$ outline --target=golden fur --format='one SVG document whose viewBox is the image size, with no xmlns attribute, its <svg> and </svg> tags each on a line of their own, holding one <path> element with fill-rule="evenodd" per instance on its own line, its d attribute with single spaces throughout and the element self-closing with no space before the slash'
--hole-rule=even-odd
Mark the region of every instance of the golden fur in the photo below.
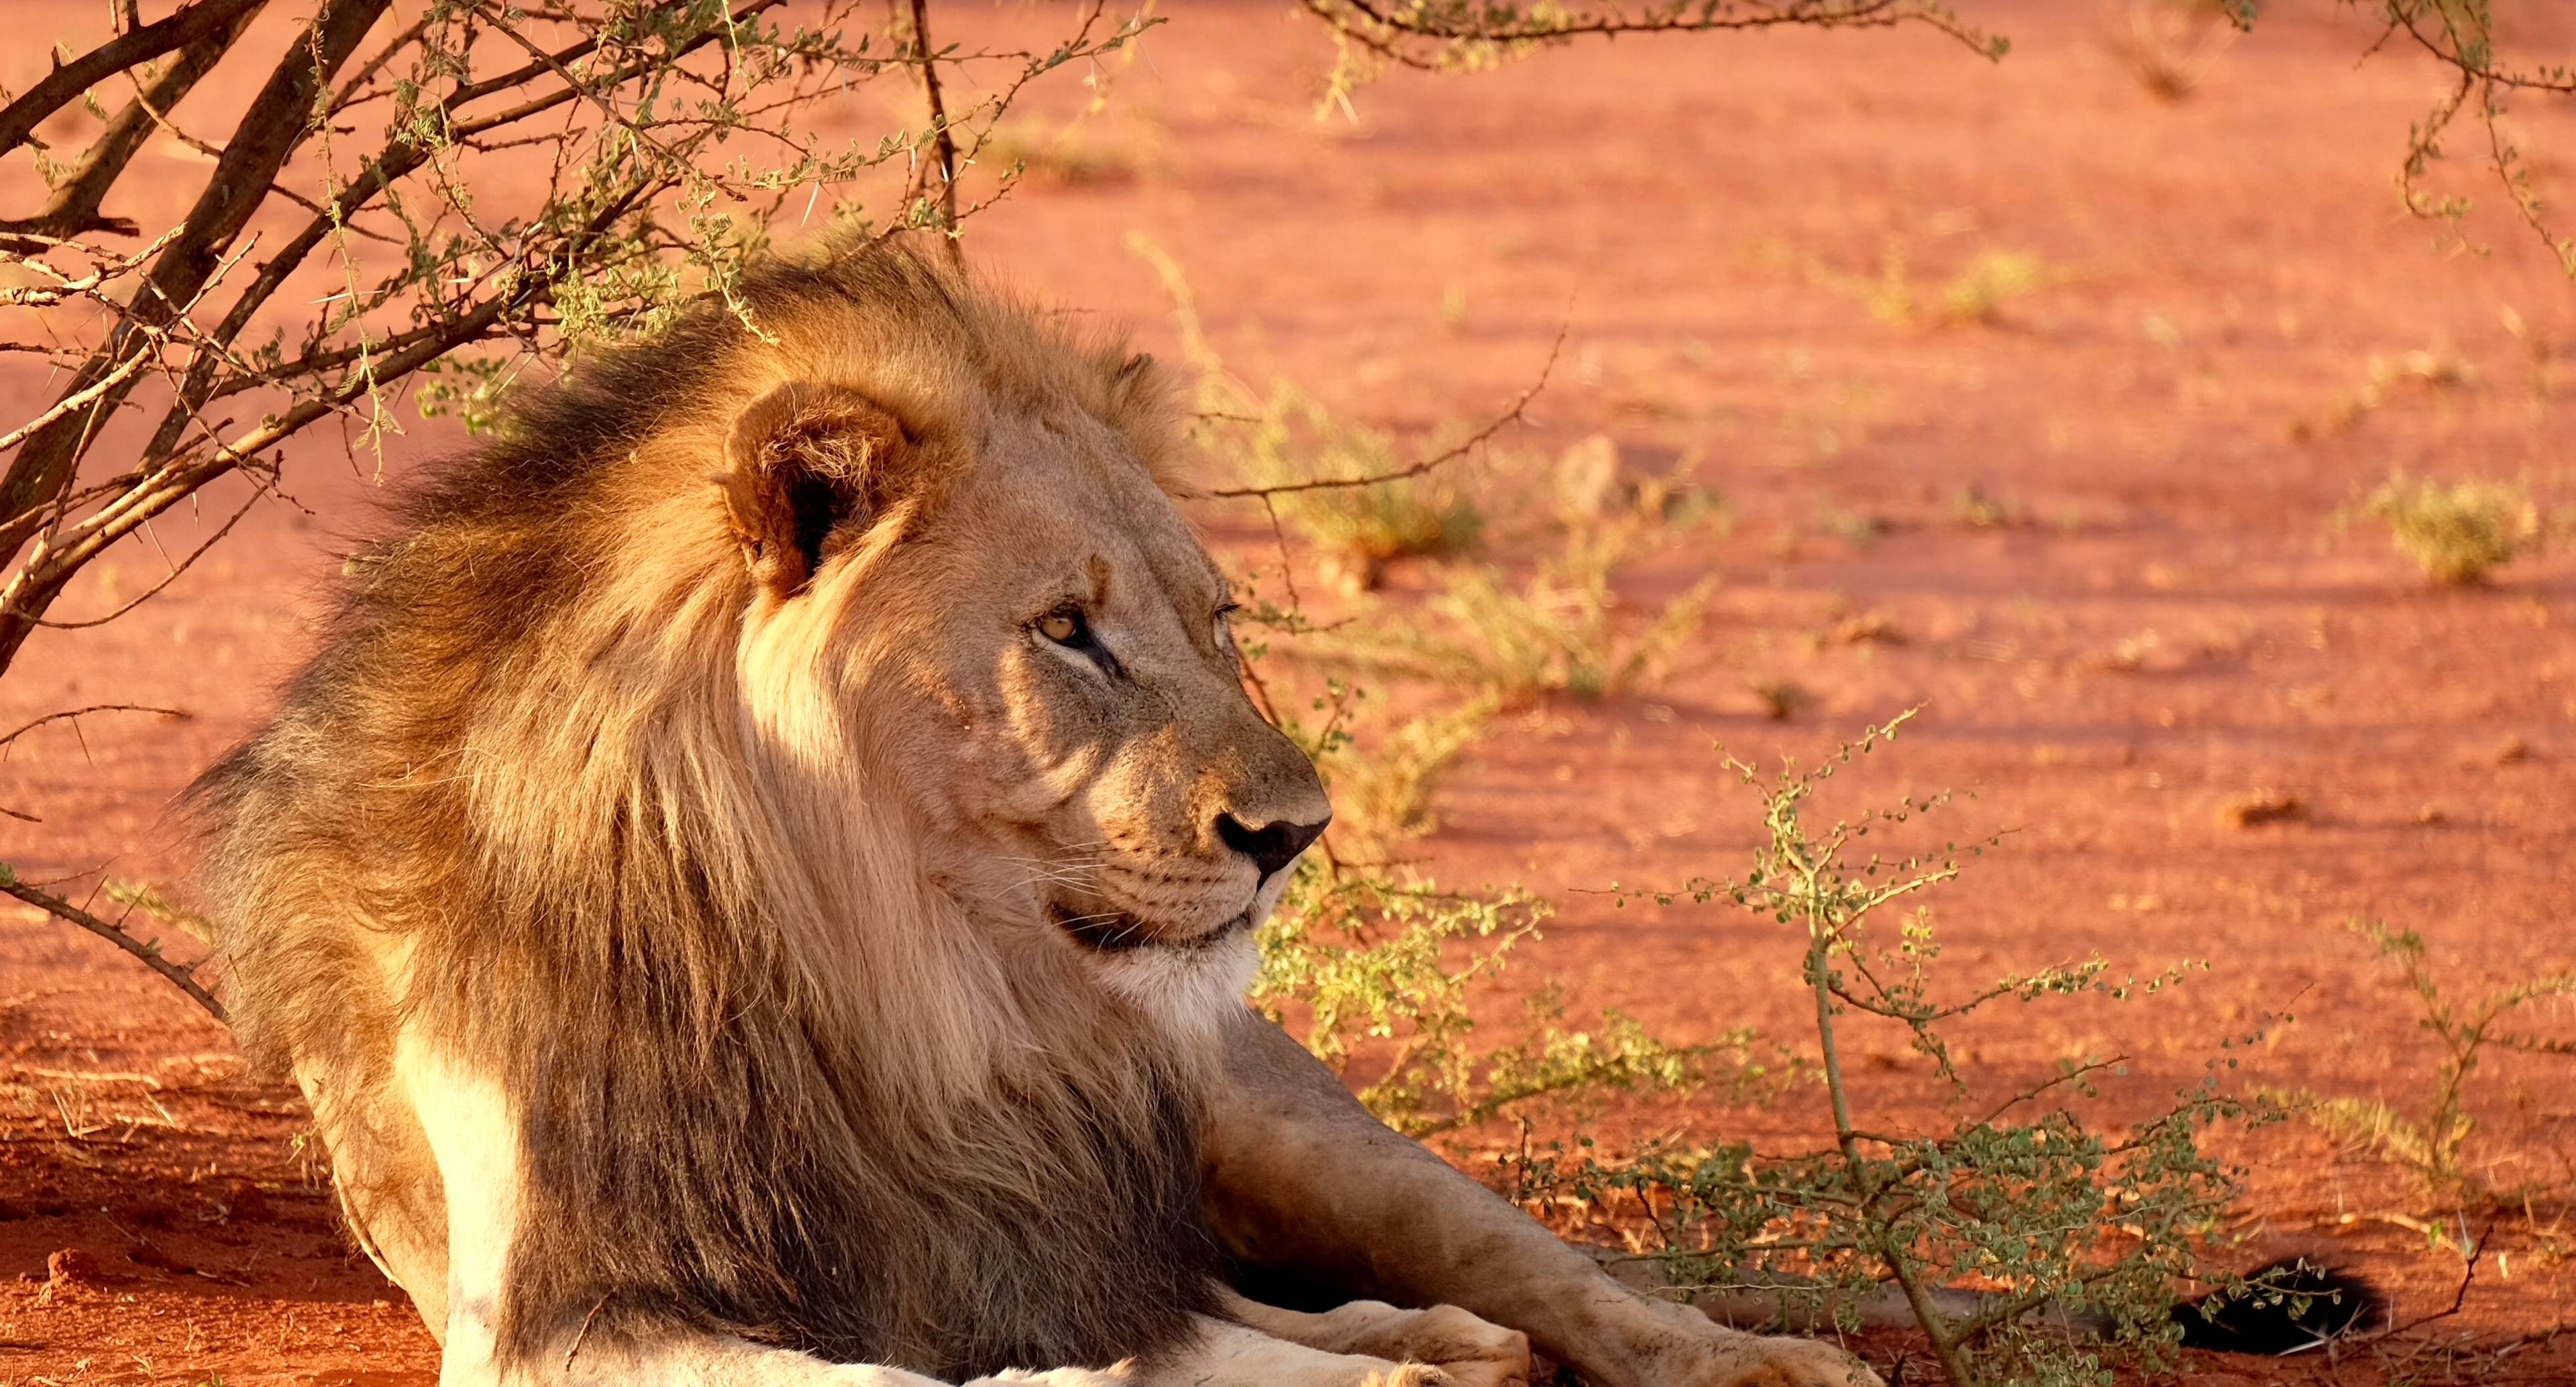
<svg viewBox="0 0 2576 1387">
<path fill-rule="evenodd" d="M 741 288 L 754 326 L 712 309 L 533 394 L 497 440 L 434 474 L 383 539 L 354 557 L 336 615 L 272 724 L 208 773 L 195 792 L 212 832 L 209 872 L 245 1043 L 309 1093 L 354 1225 L 442 1333 L 457 1315 L 487 1315 L 498 1361 L 534 1364 L 679 1325 L 841 1362 L 877 1362 L 945 1376 L 1107 1362 L 1180 1344 L 1213 1301 L 1214 1246 L 1200 1225 L 1200 1126 L 1216 1036 L 1250 963 L 1248 935 L 1326 811 L 1310 767 L 1247 703 L 1223 627 L 1223 582 L 1164 497 L 1175 447 L 1151 363 L 1083 343 L 921 256 L 880 247 L 757 272 Z M 419 1117 L 396 1078 L 398 1050 L 494 1085 L 521 1181 L 497 1304 L 448 1304 L 449 1203 Z"/>
</svg>

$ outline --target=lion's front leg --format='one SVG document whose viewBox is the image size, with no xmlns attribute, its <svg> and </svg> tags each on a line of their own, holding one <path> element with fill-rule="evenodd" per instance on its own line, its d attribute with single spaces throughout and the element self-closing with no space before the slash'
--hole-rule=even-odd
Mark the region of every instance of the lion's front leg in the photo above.
<svg viewBox="0 0 2576 1387">
<path fill-rule="evenodd" d="M 1268 1306 L 1229 1292 L 1225 1309 L 1228 1317 L 1271 1336 L 1318 1350 L 1435 1367 L 1459 1387 L 1527 1387 L 1530 1368 L 1529 1341 L 1524 1333 L 1494 1325 L 1452 1305 L 1407 1310 L 1379 1301 L 1354 1301 L 1323 1313 L 1305 1313 Z"/>
<path fill-rule="evenodd" d="M 1191 1343 L 1152 1362 L 1120 1367 L 1136 1374 L 1136 1387 L 1486 1387 L 1492 1379 L 1461 1376 L 1438 1364 L 1397 1361 L 1365 1353 L 1339 1352 L 1302 1343 L 1246 1324 L 1203 1318 Z"/>
<path fill-rule="evenodd" d="M 1607 1387 L 1859 1387 L 1879 1381 L 1863 1364 L 1831 1346 L 1803 1339 L 1758 1336 L 1720 1326 L 1692 1309 L 1646 1297 L 1613 1281 L 1586 1256 L 1425 1149 L 1374 1121 L 1332 1074 L 1278 1029 L 1247 1011 L 1227 1029 L 1225 1074 L 1212 1099 L 1208 1141 L 1208 1213 L 1219 1238 L 1237 1262 L 1406 1306 L 1451 1305 L 1526 1333 L 1538 1348 Z"/>
</svg>

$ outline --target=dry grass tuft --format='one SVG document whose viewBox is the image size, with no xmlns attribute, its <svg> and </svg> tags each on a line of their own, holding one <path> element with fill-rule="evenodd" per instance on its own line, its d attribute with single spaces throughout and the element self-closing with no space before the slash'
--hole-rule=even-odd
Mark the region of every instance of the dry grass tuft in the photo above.
<svg viewBox="0 0 2576 1387">
<path fill-rule="evenodd" d="M 1245 484 L 1258 487 L 1289 486 L 1344 477 L 1391 477 L 1375 484 L 1290 491 L 1274 499 L 1277 517 L 1312 545 L 1325 576 L 1349 593 L 1372 591 L 1382 583 L 1387 566 L 1402 559 L 1454 557 L 1475 550 L 1485 531 L 1484 516 L 1469 495 L 1465 462 L 1413 476 L 1396 476 L 1407 464 L 1391 433 L 1341 420 L 1293 387 L 1282 384 L 1262 404 L 1258 418 L 1243 428 Z"/>
<path fill-rule="evenodd" d="M 1882 610 L 1872 610 L 1843 619 L 1832 629 L 1831 638 L 1837 643 L 1845 645 L 1903 645 L 1908 639 L 1892 615 Z"/>
<path fill-rule="evenodd" d="M 1672 659 L 1700 627 L 1720 579 L 1704 576 L 1659 606 L 1641 607 L 1620 594 L 1621 579 L 1635 564 L 1693 542 L 1705 544 L 1725 533 L 1725 510 L 1715 494 L 1691 482 L 1686 468 L 1661 477 L 1626 467 L 1609 437 L 1586 438 L 1532 473 L 1548 493 L 1517 509 L 1541 517 L 1534 527 L 1555 544 L 1522 576 L 1494 564 L 1457 564 L 1442 568 L 1437 586 L 1419 611 L 1395 612 L 1367 624 L 1367 632 L 1323 643 L 1327 659 L 1358 670 L 1429 679 L 1470 688 L 1512 707 L 1558 692 L 1587 702 L 1649 684 L 1665 675 Z"/>
<path fill-rule="evenodd" d="M 2116 673 L 2139 673 L 2145 671 L 2163 641 L 2154 629 L 2144 629 L 2119 639 L 2105 652 L 2093 658 L 2089 663 L 2096 669 Z"/>
<path fill-rule="evenodd" d="M 2221 6 L 2211 0 L 2119 0 L 2106 15 L 2105 45 L 2151 95 L 2162 101 L 2179 102 L 2195 92 L 2217 58 L 2232 43 L 2237 33 Z"/>
<path fill-rule="evenodd" d="M 1756 679 L 1748 682 L 1747 689 L 1755 698 L 1768 718 L 1776 722 L 1787 722 L 1814 705 L 1816 698 L 1812 692 L 1793 681 L 1782 679 L 1776 680 Z"/>
<path fill-rule="evenodd" d="M 977 155 L 976 163 L 1006 174 L 1016 169 L 1021 181 L 1064 188 L 1115 187 L 1131 184 L 1160 173 L 1168 159 L 1159 142 L 1143 134 L 1111 135 L 1094 123 L 1078 120 L 1057 125 L 1035 118 L 1008 121 L 993 131 Z"/>
<path fill-rule="evenodd" d="M 2040 257 L 2030 252 L 1988 249 L 1979 252 L 1941 288 L 1939 298 L 1941 317 L 1946 323 L 1992 325 L 2000 322 L 2003 309 L 2014 302 L 2038 292 L 2058 276 Z"/>
<path fill-rule="evenodd" d="M 1917 284 L 1903 246 L 1891 244 L 1883 253 L 1875 276 L 1847 274 L 1819 264 L 1808 267 L 1811 280 L 1861 303 L 1875 319 L 1892 326 L 1998 326 L 2004 323 L 2006 307 L 2069 279 L 2069 271 L 2030 251 L 1991 247 L 1980 249 L 1946 279 L 1936 284 Z"/>
<path fill-rule="evenodd" d="M 2527 487 L 2521 484 L 2472 479 L 2449 483 L 2409 479 L 2401 474 L 2391 477 L 2362 502 L 2359 512 L 2388 525 L 2394 546 L 2435 582 L 2457 586 L 2485 582 L 2492 570 L 2541 547 L 2543 535 L 2540 512 Z"/>
<path fill-rule="evenodd" d="M 1949 509 L 1950 520 L 1966 529 L 1989 530 L 2019 527 L 2027 522 L 2027 512 L 2018 503 L 1989 494 L 1981 485 L 1971 483 L 1958 489 L 1952 496 Z"/>
<path fill-rule="evenodd" d="M 2231 801 L 2222 808 L 2221 819 L 2226 825 L 2242 829 L 2277 823 L 2306 822 L 2311 818 L 2311 808 L 2302 797 L 2265 789 Z"/>
</svg>

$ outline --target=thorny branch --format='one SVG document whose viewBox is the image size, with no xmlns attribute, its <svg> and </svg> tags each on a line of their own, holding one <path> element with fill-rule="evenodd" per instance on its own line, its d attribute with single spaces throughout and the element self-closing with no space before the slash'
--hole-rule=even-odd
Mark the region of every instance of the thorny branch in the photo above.
<svg viewBox="0 0 2576 1387">
<path fill-rule="evenodd" d="M 84 929 L 124 950 L 185 993 L 219 1022 L 227 1019 L 225 1008 L 197 979 L 193 970 L 168 959 L 155 941 L 146 941 L 68 901 L 18 880 L 5 864 L 0 864 L 0 893 L 12 896 Z"/>
<path fill-rule="evenodd" d="M 89 53 L 54 68 L 44 79 L 0 111 L 0 156 L 30 141 L 35 126 L 102 80 L 214 35 L 259 9 L 267 0 L 197 0 L 158 22 L 130 30 Z"/>
<path fill-rule="evenodd" d="M 1456 444 L 1397 469 L 1354 477 L 1309 479 L 1268 485 L 1210 489 L 1206 494 L 1211 499 L 1259 498 L 1267 505 L 1271 499 L 1283 495 L 1321 490 L 1374 486 L 1418 477 L 1474 452 L 1507 427 L 1526 421 L 1526 410 L 1548 384 L 1569 328 L 1562 321 L 1537 376 L 1504 411 Z"/>
<path fill-rule="evenodd" d="M 77 718 L 93 714 L 111 712 L 131 712 L 150 713 L 172 718 L 182 718 L 188 715 L 180 710 L 150 705 L 112 703 L 89 705 L 81 708 L 56 711 L 39 717 L 0 737 L 0 750 L 4 750 L 21 737 L 32 731 L 58 721 L 70 721 L 77 725 Z"/>
<path fill-rule="evenodd" d="M 1490 0 L 1300 0 L 1306 11 L 1328 28 L 1341 51 L 1322 104 L 1349 111 L 1351 91 L 1390 66 L 1448 73 L 1488 69 L 1537 50 L 1586 40 L 1651 35 L 1691 35 L 1792 27 L 1882 29 L 1911 25 L 1939 32 L 1992 61 L 2007 55 L 2009 42 L 1964 19 L 1946 0 L 1656 0 L 1640 5 L 1588 0 L 1556 5 Z M 2441 157 L 2441 139 L 2464 110 L 2473 110 L 2486 140 L 2485 162 L 2510 198 L 2515 215 L 2576 278 L 2576 237 L 2554 230 L 2533 179 L 2533 167 L 2500 124 L 2508 95 L 2576 96 L 2576 65 L 2518 65 L 2500 58 L 2491 0 L 2341 0 L 2381 28 L 2371 53 L 2401 38 L 2458 76 L 2409 134 L 2396 180 L 2406 209 L 2415 217 L 2457 224 L 2470 210 L 2467 198 L 2431 194 L 2421 186 L 2429 163 Z M 2252 27 L 2260 13 L 2253 0 L 2219 0 L 2214 6 L 2240 27 Z"/>
<path fill-rule="evenodd" d="M 958 214 L 956 191 L 958 155 L 945 108 L 937 69 L 939 60 L 928 29 L 927 0 L 909 0 L 912 45 L 920 68 L 920 78 L 934 141 L 944 241 L 952 261 L 962 261 L 962 247 L 954 235 Z M 909 195 L 916 198 L 925 192 L 932 167 L 918 165 L 913 177 Z"/>
<path fill-rule="evenodd" d="M 1379 0 L 1302 0 L 1307 10 L 1330 27 L 1341 42 L 1356 46 L 1380 60 L 1423 70 L 1442 71 L 1484 66 L 1519 49 L 1589 38 L 1698 34 L 1790 27 L 1829 28 L 1882 28 L 1916 23 L 1944 33 L 1991 59 L 2002 57 L 2007 45 L 1962 20 L 1940 0 L 1668 0 L 1632 11 L 1616 6 L 1502 6 L 1477 0 L 1442 0 L 1397 4 Z"/>
</svg>

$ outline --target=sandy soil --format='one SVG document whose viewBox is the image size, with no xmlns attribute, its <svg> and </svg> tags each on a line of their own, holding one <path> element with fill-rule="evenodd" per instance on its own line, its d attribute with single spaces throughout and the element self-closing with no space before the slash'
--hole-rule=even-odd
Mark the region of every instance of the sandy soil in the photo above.
<svg viewBox="0 0 2576 1387">
<path fill-rule="evenodd" d="M 1562 908 L 1522 971 L 1686 1039 L 1746 1023 L 1797 1034 L 1790 940 L 1710 911 L 1619 909 L 1583 889 L 1728 870 L 1755 820 L 1709 750 L 1812 756 L 1865 723 L 1923 703 L 1915 728 L 1836 792 L 1840 806 L 1955 786 L 1955 832 L 2013 831 L 1940 905 L 1953 965 L 1969 980 L 2097 951 L 2142 974 L 2190 958 L 2216 965 L 2172 994 L 2119 1007 L 2046 1006 L 1964 1033 L 1971 1078 L 2001 1088 L 2084 1051 L 2130 1054 L 2103 1113 L 2136 1117 L 2199 1075 L 2222 1037 L 2265 1029 L 2238 1078 L 2413 1104 L 2432 1055 L 2404 989 L 2341 926 L 2358 914 L 2421 930 L 2462 992 L 2576 963 L 2566 912 L 2576 791 L 2576 555 L 2522 561 L 2485 589 L 2430 591 L 2373 529 L 2334 530 L 2327 517 L 2390 471 L 2516 477 L 2568 504 L 2576 295 L 2514 226 L 2480 221 L 2491 255 L 2444 252 L 2395 208 L 2389 177 L 2436 76 L 2402 53 L 2354 63 L 2370 35 L 2322 0 L 2282 5 L 2181 104 L 2158 103 L 2106 51 L 2092 6 L 1980 3 L 2018 43 L 1994 69 L 1925 34 L 1803 35 L 1583 48 L 1473 81 L 1396 77 L 1362 95 L 1356 121 L 1308 119 L 1327 44 L 1282 6 L 1193 4 L 1151 37 L 1095 137 L 1138 167 L 1090 182 L 1035 181 L 972 230 L 976 258 L 1049 297 L 1131 323 L 1157 351 L 1174 347 L 1156 277 L 1126 244 L 1141 232 L 1187 265 L 1216 344 L 1245 378 L 1295 377 L 1357 415 L 1411 428 L 1488 414 L 1529 382 L 1562 324 L 1565 353 L 1517 446 L 1544 450 L 1604 430 L 1644 467 L 1693 454 L 1738 516 L 1731 538 L 1638 572 L 1629 595 L 1647 601 L 1714 570 L 1727 586 L 1670 683 L 1646 694 L 1510 713 L 1449 784 L 1423 858 L 1448 881 L 1526 881 Z M 401 1296 L 337 1235 L 291 1092 L 248 1076 L 224 1031 L 90 937 L 9 908 L 0 935 L 0 1382 L 431 1384 L 435 1350 Z M 92 702 L 159 704 L 182 719 L 103 715 L 30 735 L 0 765 L 4 855 L 30 878 L 184 880 L 190 851 L 164 807 L 190 776 L 255 722 L 288 669 L 374 480 L 321 439 L 298 454 L 298 511 L 267 507 L 170 591 L 110 628 L 40 635 L 0 690 L 0 727 Z M 2496 1179 L 2536 1189 L 2530 1213 L 2504 1217 L 2447 1333 L 2540 1336 L 2576 1294 L 2563 1211 L 2576 1180 L 2576 1084 L 2564 1059 L 2482 1068 L 2471 1093 Z M 2424 1211 L 2399 1178 L 2295 1125 L 2219 1137 L 2252 1171 L 2247 1254 L 2314 1249 L 2367 1269 L 2414 1319 L 2452 1302 L 2463 1259 L 2376 1214 Z M 1855 292 L 1895 256 L 1927 292 L 1986 250 L 2036 253 L 2048 282 L 1983 326 L 1889 326 Z M 1890 1038 L 1872 1038 L 1862 1100 L 1892 1121 L 1941 1119 L 1938 1094 Z M 2202 1359 L 2196 1382 L 2384 1382 L 2393 1364 L 2364 1352 L 2340 1362 Z M 2478 1381 L 2576 1379 L 2576 1342 L 2436 1365 Z M 1785 1142 L 1813 1137 L 1798 1113 L 1703 1110 L 1626 1116 Z M 105 563 L 57 616 L 103 612 L 163 571 L 148 545 Z M 2465 362 L 2465 384 L 2395 384 L 2362 408 L 2374 363 L 2419 350 Z M 2305 819 L 2240 828 L 2226 807 L 2262 791 L 2302 800 Z M 1254 517 L 1210 513 L 1211 529 L 1247 562 L 1263 562 Z M 1751 686 L 1789 681 L 1813 697 L 1788 723 L 1768 720 Z M 394 474 L 456 443 L 418 425 L 392 449 Z M 2535 110 L 2523 128 L 2563 161 L 2576 122 Z M 94 23 L 93 4 L 27 5 L 36 29 Z M 0 80 L 21 86 L 42 60 L 31 44 L 0 63 Z M 46 391 L 23 370 L 0 378 L 12 409 Z"/>
</svg>

